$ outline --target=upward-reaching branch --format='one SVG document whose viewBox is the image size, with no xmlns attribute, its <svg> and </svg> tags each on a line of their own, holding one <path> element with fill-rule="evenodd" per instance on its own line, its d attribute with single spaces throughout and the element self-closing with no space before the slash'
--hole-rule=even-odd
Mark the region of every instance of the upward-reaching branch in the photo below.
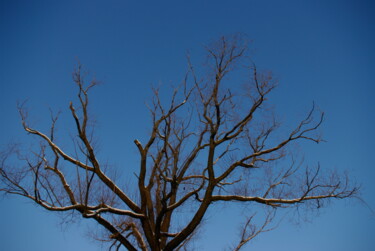
<svg viewBox="0 0 375 251">
<path fill-rule="evenodd" d="M 93 131 L 90 126 L 89 107 L 89 96 L 91 89 L 97 85 L 96 80 L 86 84 L 80 65 L 73 74 L 73 79 L 78 89 L 78 101 L 75 105 L 70 101 L 69 108 L 75 132 L 73 147 L 62 146 L 55 130 L 58 116 L 51 116 L 50 132 L 44 133 L 28 125 L 26 109 L 22 105 L 18 106 L 23 127 L 28 134 L 36 136 L 41 142 L 36 149 L 30 150 L 29 155 L 22 155 L 16 146 L 0 153 L 0 191 L 22 196 L 33 201 L 47 210 L 58 212 L 76 212 L 83 217 L 92 219 L 107 230 L 104 240 L 109 242 L 118 249 L 123 246 L 129 250 L 177 250 L 187 246 L 204 219 L 209 208 L 220 202 L 224 204 L 235 202 L 239 205 L 253 204 L 272 209 L 270 214 L 266 214 L 264 223 L 257 227 L 252 224 L 253 216 L 248 217 L 240 234 L 240 242 L 234 247 L 237 251 L 260 233 L 271 230 L 267 227 L 276 216 L 276 209 L 311 204 L 318 209 L 328 200 L 354 197 L 359 187 L 351 186 L 347 177 L 326 174 L 320 166 L 315 169 L 294 168 L 294 158 L 289 158 L 293 143 L 297 141 L 321 142 L 318 132 L 324 118 L 324 113 L 318 113 L 314 105 L 304 118 L 285 134 L 279 130 L 281 125 L 267 106 L 267 100 L 277 84 L 270 73 L 263 74 L 247 56 L 247 44 L 239 37 L 221 37 L 218 42 L 206 48 L 208 59 L 205 72 L 197 71 L 188 57 L 188 72 L 179 88 L 173 89 L 170 101 L 166 103 L 158 89 L 153 89 L 154 98 L 149 108 L 152 119 L 150 136 L 144 142 L 133 140 L 139 155 L 139 171 L 135 174 L 136 194 L 130 194 L 122 179 L 111 179 L 100 159 L 93 142 Z M 68 149 L 74 149 L 76 154 L 70 154 Z M 246 88 L 239 88 L 245 82 Z M 14 159 L 15 165 L 10 164 Z"/>
</svg>

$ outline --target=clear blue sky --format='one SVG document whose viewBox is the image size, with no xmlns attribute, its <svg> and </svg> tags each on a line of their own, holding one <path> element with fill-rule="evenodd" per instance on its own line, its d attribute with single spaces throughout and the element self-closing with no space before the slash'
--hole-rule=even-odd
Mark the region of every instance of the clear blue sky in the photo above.
<svg viewBox="0 0 375 251">
<path fill-rule="evenodd" d="M 375 140 L 375 79 L 375 6 L 374 1 L 352 0 L 279 1 L 275 0 L 201 1 L 129 1 L 125 0 L 55 1 L 0 0 L 0 143 L 25 140 L 16 109 L 16 101 L 27 99 L 33 124 L 42 129 L 47 129 L 49 108 L 66 111 L 68 103 L 76 95 L 70 76 L 78 59 L 102 84 L 93 94 L 93 113 L 98 122 L 97 133 L 100 142 L 102 158 L 117 166 L 136 159 L 133 139 L 142 137 L 149 127 L 146 123 L 147 110 L 143 104 L 150 96 L 149 85 L 162 83 L 169 85 L 181 80 L 186 69 L 185 55 L 188 50 L 198 59 L 205 43 L 220 36 L 237 32 L 246 33 L 253 41 L 254 61 L 261 67 L 269 69 L 280 79 L 280 85 L 273 95 L 277 110 L 286 121 L 302 114 L 314 101 L 327 115 L 322 131 L 327 143 L 307 147 L 304 153 L 309 164 L 320 162 L 322 166 L 349 171 L 351 177 L 363 185 L 362 196 L 375 211 L 375 169 L 373 148 Z M 374 250 L 375 215 L 357 201 L 335 201 L 317 217 L 310 217 L 311 223 L 293 224 L 287 218 L 276 231 L 263 234 L 245 250 L 331 251 Z M 29 250 L 47 251 L 78 250 L 101 250 L 99 246 L 85 235 L 88 229 L 96 226 L 79 221 L 72 226 L 59 227 L 60 219 L 22 199 L 8 197 L 0 200 L 0 250 L 14 251 Z M 222 223 L 214 223 L 217 215 L 213 212 L 207 220 L 213 227 L 202 233 L 201 250 L 220 250 L 226 242 L 228 219 Z M 65 132 L 70 125 L 59 124 L 61 132 Z"/>
</svg>

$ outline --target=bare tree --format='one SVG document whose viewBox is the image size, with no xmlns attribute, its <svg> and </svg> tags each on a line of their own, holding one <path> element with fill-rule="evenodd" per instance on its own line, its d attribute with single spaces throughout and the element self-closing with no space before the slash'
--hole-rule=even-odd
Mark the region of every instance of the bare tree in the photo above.
<svg viewBox="0 0 375 251">
<path fill-rule="evenodd" d="M 353 197 L 357 192 L 357 187 L 349 185 L 347 177 L 321 172 L 319 165 L 316 169 L 303 168 L 295 164 L 292 145 L 299 141 L 322 142 L 317 131 L 325 116 L 313 106 L 306 116 L 287 133 L 280 129 L 280 124 L 266 104 L 267 99 L 276 85 L 271 73 L 261 73 L 247 56 L 247 44 L 239 37 L 223 37 L 206 49 L 208 58 L 204 70 L 198 72 L 189 60 L 189 69 L 182 84 L 175 89 L 169 102 L 165 103 L 160 97 L 158 89 L 153 89 L 154 98 L 149 107 L 152 119 L 150 137 L 144 142 L 133 140 L 139 152 L 139 171 L 136 175 L 130 174 L 136 181 L 136 194 L 110 176 L 98 158 L 93 142 L 93 131 L 89 124 L 89 91 L 98 84 L 94 81 L 87 84 L 83 80 L 80 66 L 73 74 L 73 79 L 78 88 L 78 107 L 71 102 L 69 107 L 77 135 L 72 148 L 65 150 L 56 143 L 55 128 L 58 116 L 51 116 L 50 132 L 44 133 L 31 127 L 28 122 L 27 113 L 23 105 L 18 106 L 25 132 L 40 140 L 39 146 L 23 156 L 16 146 L 7 148 L 1 155 L 1 191 L 8 194 L 15 194 L 28 198 L 47 210 L 61 212 L 76 212 L 83 217 L 93 219 L 107 230 L 103 240 L 111 242 L 110 249 L 124 247 L 130 250 L 178 250 L 186 247 L 204 218 L 209 208 L 220 202 L 225 204 L 236 202 L 241 205 L 256 204 L 262 205 L 264 210 L 270 209 L 263 224 L 257 227 L 251 223 L 252 215 L 245 219 L 238 243 L 233 249 L 239 250 L 259 233 L 271 230 L 268 225 L 279 208 L 306 206 L 317 208 L 333 198 L 339 199 Z M 241 87 L 233 85 L 232 80 L 238 75 L 245 76 L 246 80 Z M 185 214 L 184 220 L 178 220 L 180 214 Z"/>
</svg>

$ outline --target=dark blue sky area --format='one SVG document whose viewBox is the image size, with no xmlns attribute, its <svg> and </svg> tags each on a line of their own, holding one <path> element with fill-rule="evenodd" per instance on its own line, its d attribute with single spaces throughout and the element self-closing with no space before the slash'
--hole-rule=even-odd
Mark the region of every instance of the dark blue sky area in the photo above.
<svg viewBox="0 0 375 251">
<path fill-rule="evenodd" d="M 68 118 L 67 106 L 77 93 L 70 78 L 78 59 L 94 77 L 104 83 L 93 92 L 92 114 L 97 121 L 97 134 L 100 144 L 102 158 L 115 166 L 120 166 L 137 160 L 133 139 L 142 137 L 150 127 L 145 103 L 151 95 L 149 88 L 152 84 L 169 86 L 182 80 L 187 68 L 186 57 L 187 51 L 197 66 L 204 59 L 202 46 L 221 36 L 239 32 L 246 34 L 251 41 L 252 60 L 261 68 L 271 70 L 281 83 L 272 96 L 272 103 L 286 125 L 291 125 L 304 115 L 314 101 L 326 114 L 326 120 L 322 128 L 322 133 L 327 142 L 317 146 L 309 144 L 302 151 L 307 164 L 315 165 L 319 162 L 323 167 L 349 173 L 351 178 L 362 185 L 362 197 L 374 211 L 375 168 L 372 156 L 375 139 L 375 104 L 374 97 L 375 48 L 375 1 L 358 0 L 264 1 L 247 0 L 229 1 L 143 1 L 112 0 L 108 1 L 36 1 L 2 0 L 0 6 L 0 142 L 3 148 L 7 142 L 26 140 L 16 108 L 16 101 L 28 99 L 31 123 L 42 130 L 48 130 L 49 108 L 63 111 L 62 118 Z M 308 223 L 294 224 L 293 215 L 287 216 L 278 229 L 260 236 L 244 250 L 333 251 L 374 250 L 375 214 L 357 200 L 347 201 L 335 201 L 318 215 L 310 217 Z M 86 235 L 88 229 L 96 226 L 79 220 L 72 226 L 59 226 L 60 219 L 20 198 L 7 197 L 0 200 L 0 250 L 14 251 L 25 250 L 103 250 Z M 229 228 L 232 218 L 226 217 L 222 222 L 215 220 L 223 216 L 216 212 L 210 212 L 198 246 L 200 250 L 224 250 L 228 237 L 233 237 L 238 228 Z M 59 132 L 66 133 L 71 124 L 60 124 Z"/>
</svg>

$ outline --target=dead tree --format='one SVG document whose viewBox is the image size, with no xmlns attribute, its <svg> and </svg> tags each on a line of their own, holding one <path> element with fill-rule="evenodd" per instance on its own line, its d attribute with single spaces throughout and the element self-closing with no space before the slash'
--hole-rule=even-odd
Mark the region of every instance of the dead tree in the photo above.
<svg viewBox="0 0 375 251">
<path fill-rule="evenodd" d="M 66 150 L 56 143 L 55 127 L 58 117 L 53 115 L 50 131 L 45 133 L 29 126 L 26 111 L 23 106 L 19 107 L 24 131 L 40 140 L 40 146 L 25 155 L 20 153 L 17 147 L 10 147 L 1 153 L 1 189 L 3 193 L 19 195 L 28 198 L 47 210 L 59 212 L 75 211 L 83 217 L 93 219 L 106 230 L 105 240 L 112 242 L 111 248 L 124 247 L 129 250 L 179 250 L 189 242 L 204 218 L 208 209 L 217 203 L 258 204 L 272 209 L 261 226 L 257 227 L 251 224 L 252 215 L 246 220 L 239 241 L 233 250 L 238 250 L 259 233 L 269 230 L 267 226 L 277 209 L 306 205 L 318 208 L 328 200 L 352 197 L 357 193 L 357 187 L 349 185 L 347 177 L 320 172 L 320 168 L 306 169 L 294 164 L 292 144 L 305 140 L 318 144 L 321 140 L 317 131 L 325 116 L 314 107 L 289 133 L 279 131 L 280 125 L 267 107 L 267 99 L 277 83 L 270 74 L 260 72 L 247 56 L 247 44 L 240 38 L 222 38 L 206 49 L 208 57 L 203 71 L 197 71 L 189 61 L 188 72 L 183 83 L 175 89 L 168 103 L 161 99 L 157 88 L 153 90 L 154 98 L 149 107 L 152 117 L 151 134 L 146 142 L 134 141 L 139 153 L 139 171 L 136 175 L 130 174 L 136 181 L 136 194 L 110 177 L 98 158 L 92 142 L 93 133 L 89 125 L 89 92 L 96 84 L 95 80 L 87 84 L 83 80 L 80 66 L 72 75 L 78 89 L 78 107 L 71 102 L 69 106 L 77 136 L 73 147 Z M 236 74 L 247 77 L 241 86 L 233 84 Z M 187 221 L 175 223 L 181 213 Z"/>
</svg>

